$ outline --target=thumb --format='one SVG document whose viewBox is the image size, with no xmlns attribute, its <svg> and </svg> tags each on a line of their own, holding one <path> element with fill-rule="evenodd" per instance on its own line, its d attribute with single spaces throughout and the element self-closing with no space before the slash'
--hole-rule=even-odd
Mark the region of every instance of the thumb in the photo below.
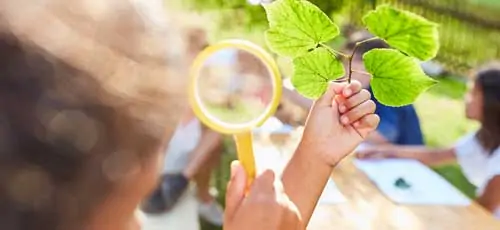
<svg viewBox="0 0 500 230">
<path fill-rule="evenodd" d="M 347 85 L 348 84 L 344 82 L 340 83 L 336 82 L 331 82 L 329 85 L 327 90 L 324 95 L 317 100 L 315 104 L 326 107 L 336 107 L 337 105 L 336 96 L 338 95 L 342 95 L 343 88 L 344 89 Z"/>
<path fill-rule="evenodd" d="M 325 107 L 329 107 L 332 105 L 332 101 L 333 101 L 336 94 L 335 92 L 335 88 L 333 87 L 333 83 L 330 83 L 327 90 L 319 99 L 316 100 L 315 105 L 314 107 L 318 106 Z"/>
<path fill-rule="evenodd" d="M 342 93 L 344 90 L 344 89 L 350 84 L 344 81 L 345 82 L 337 82 L 333 81 L 335 82 L 331 82 L 329 86 L 332 88 L 335 94 L 342 95 Z"/>
<path fill-rule="evenodd" d="M 275 173 L 271 170 L 265 170 L 262 174 L 257 177 L 253 183 L 249 194 L 249 199 L 252 200 L 273 199 L 275 198 L 277 193 L 283 191 L 283 188 L 281 184 L 281 186 L 277 186 Z"/>
<path fill-rule="evenodd" d="M 231 220 L 237 211 L 245 196 L 245 194 L 247 179 L 246 174 L 242 166 L 239 161 L 233 161 L 231 165 L 231 178 L 228 184 L 226 191 L 226 198 L 225 217 L 227 220 Z"/>
</svg>

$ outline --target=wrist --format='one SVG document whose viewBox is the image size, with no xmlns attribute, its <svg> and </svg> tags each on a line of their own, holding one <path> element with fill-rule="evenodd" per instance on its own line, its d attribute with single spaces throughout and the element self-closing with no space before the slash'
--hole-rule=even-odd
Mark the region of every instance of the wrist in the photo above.
<svg viewBox="0 0 500 230">
<path fill-rule="evenodd" d="M 296 156 L 306 158 L 317 166 L 325 166 L 331 168 L 335 167 L 339 163 L 341 159 L 338 158 L 339 154 L 333 152 L 336 150 L 323 151 L 324 148 L 319 147 L 317 142 L 310 142 L 302 140 L 299 144 L 296 150 L 295 154 Z"/>
</svg>

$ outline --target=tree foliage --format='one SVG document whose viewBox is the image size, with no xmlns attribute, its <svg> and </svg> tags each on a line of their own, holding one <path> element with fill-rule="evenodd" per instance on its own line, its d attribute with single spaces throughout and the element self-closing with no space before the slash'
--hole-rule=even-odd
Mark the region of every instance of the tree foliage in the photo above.
<svg viewBox="0 0 500 230">
<path fill-rule="evenodd" d="M 248 0 L 184 0 L 183 3 L 191 9 L 202 11 L 206 11 L 217 10 L 219 15 L 219 24 L 222 29 L 230 29 L 234 27 L 239 27 L 243 26 L 247 28 L 263 28 L 267 27 L 266 13 L 260 5 L 252 5 L 248 3 Z M 349 0 L 313 0 L 309 1 L 317 6 L 325 13 L 330 16 L 341 11 L 345 7 Z M 374 0 L 350 0 L 351 1 L 356 1 L 371 2 Z"/>
</svg>

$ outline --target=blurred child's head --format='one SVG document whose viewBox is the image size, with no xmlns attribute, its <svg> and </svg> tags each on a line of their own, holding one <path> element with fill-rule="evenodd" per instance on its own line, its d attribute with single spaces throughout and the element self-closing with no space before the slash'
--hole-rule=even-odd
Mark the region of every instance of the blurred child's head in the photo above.
<svg viewBox="0 0 500 230">
<path fill-rule="evenodd" d="M 171 43 L 178 33 L 171 30 L 172 23 L 165 28 L 151 23 L 151 12 L 142 15 L 137 12 L 156 1 L 129 1 L 119 0 L 97 1 L 32 0 L 28 1 L 4 0 L 0 2 L 0 225 L 2 230 L 45 230 L 130 229 L 134 221 L 134 212 L 143 198 L 156 186 L 163 151 L 162 147 L 171 136 L 177 123 L 185 91 L 182 74 L 173 74 L 181 71 L 174 59 L 182 60 L 178 53 L 171 52 L 180 45 Z M 160 12 L 159 18 L 166 16 Z"/>
<path fill-rule="evenodd" d="M 492 63 L 478 69 L 474 75 L 474 81 L 469 84 L 469 90 L 466 95 L 465 102 L 466 100 L 466 116 L 471 119 L 481 122 L 482 126 L 478 134 L 479 139 L 485 148 L 489 150 L 495 150 L 500 144 L 500 64 L 496 63 Z"/>
</svg>

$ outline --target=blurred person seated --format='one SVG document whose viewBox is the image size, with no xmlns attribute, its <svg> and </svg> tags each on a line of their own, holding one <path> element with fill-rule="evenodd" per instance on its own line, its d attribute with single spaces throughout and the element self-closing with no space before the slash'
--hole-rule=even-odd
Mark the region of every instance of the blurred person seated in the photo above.
<svg viewBox="0 0 500 230">
<path fill-rule="evenodd" d="M 403 146 L 397 145 L 370 147 L 357 152 L 358 157 L 367 159 L 390 158 L 407 158 L 416 159 L 428 165 L 433 165 L 445 163 L 456 160 L 461 167 L 466 177 L 471 183 L 477 187 L 477 202 L 500 218 L 500 64 L 497 63 L 484 66 L 474 73 L 475 80 L 470 81 L 469 88 L 465 98 L 466 110 L 466 114 L 467 118 L 480 122 L 481 126 L 479 130 L 465 136 L 453 147 L 438 149 L 434 149 L 421 146 Z"/>
<path fill-rule="evenodd" d="M 214 225 L 222 226 L 223 222 L 223 209 L 210 192 L 210 181 L 213 169 L 220 160 L 220 156 L 222 149 L 222 138 L 220 134 L 205 127 L 194 115 L 189 108 L 182 117 L 170 141 L 167 146 L 163 170 L 159 185 L 149 198 L 145 200 L 142 209 L 147 213 L 162 213 L 167 212 L 173 208 L 189 187 L 189 181 L 193 180 L 196 185 L 196 195 L 198 203 L 198 211 L 200 216 L 206 221 Z M 191 62 L 208 44 L 205 31 L 199 28 L 187 28 L 186 37 L 188 42 L 186 51 L 187 59 Z"/>
<path fill-rule="evenodd" d="M 352 73 L 352 78 L 361 82 L 363 88 L 367 89 L 367 93 L 371 93 L 371 98 L 376 104 L 376 113 L 381 119 L 380 123 L 376 131 L 371 134 L 366 140 L 366 144 L 379 145 L 389 144 L 408 145 L 420 145 L 424 144 L 423 136 L 418 116 L 413 105 L 409 105 L 401 107 L 394 107 L 386 106 L 377 101 L 372 92 L 370 85 L 371 76 L 366 74 L 362 58 L 365 53 L 373 49 L 382 48 L 388 48 L 387 44 L 379 39 L 361 44 L 356 50 L 352 63 L 352 69 L 357 71 Z M 293 90 L 283 87 L 283 96 L 290 101 L 298 105 L 304 109 L 308 110 L 312 104 L 312 100 L 303 97 Z M 372 36 L 363 32 L 353 33 L 351 40 L 347 45 L 344 53 L 351 54 L 356 43 L 370 38 Z M 278 111 L 282 117 L 288 117 L 282 111 Z M 346 62 L 345 67 L 349 68 Z"/>
<path fill-rule="evenodd" d="M 220 160 L 220 156 L 222 149 L 222 135 L 204 126 L 194 115 L 190 109 L 182 118 L 169 143 L 167 148 L 163 171 L 160 184 L 150 197 L 143 205 L 143 210 L 147 213 L 162 213 L 167 212 L 173 208 L 189 187 L 189 181 L 193 180 L 196 185 L 196 196 L 199 204 L 198 209 L 200 216 L 206 221 L 214 225 L 222 226 L 223 222 L 223 209 L 210 192 L 210 179 L 214 168 Z"/>
<path fill-rule="evenodd" d="M 174 23 L 162 20 L 163 1 L 126 1 L 122 0 L 94 1 L 33 0 L 29 1 L 5 0 L 0 2 L 0 223 L 2 230 L 130 230 L 141 229 L 136 214 L 139 204 L 156 187 L 163 162 L 164 149 L 172 137 L 186 104 L 184 77 L 187 73 L 181 52 L 176 52 L 177 45 L 167 41 L 182 41 Z M 356 147 L 378 125 L 378 117 L 373 114 L 375 108 L 358 83 L 351 84 L 332 84 L 323 97 L 316 101 L 311 111 L 301 142 L 280 179 L 269 169 L 256 177 L 251 187 L 247 187 L 246 173 L 238 161 L 232 164 L 232 175 L 227 188 L 224 230 L 248 230 L 252 229 L 283 230 L 305 229 L 334 166 Z M 338 109 L 341 104 L 334 99 L 336 95 L 344 97 L 348 104 L 359 105 L 358 113 L 341 113 Z"/>
</svg>

